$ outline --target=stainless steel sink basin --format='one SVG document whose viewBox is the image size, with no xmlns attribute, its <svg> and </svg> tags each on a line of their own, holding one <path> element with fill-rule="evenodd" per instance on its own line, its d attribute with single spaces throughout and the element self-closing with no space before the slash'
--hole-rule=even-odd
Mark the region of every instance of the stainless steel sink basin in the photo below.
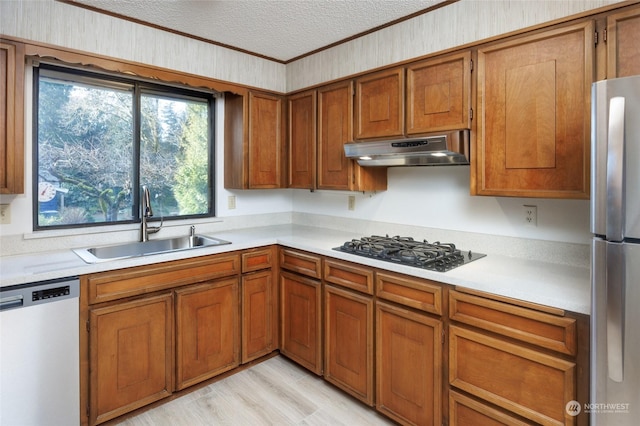
<svg viewBox="0 0 640 426">
<path fill-rule="evenodd" d="M 91 248 L 76 249 L 72 250 L 87 263 L 95 263 L 127 258 L 137 257 L 163 253 L 229 244 L 232 244 L 228 241 L 201 235 L 196 235 L 193 237 L 187 236 L 168 239 L 163 239 L 151 240 L 144 242 L 134 242 L 117 245 Z"/>
</svg>

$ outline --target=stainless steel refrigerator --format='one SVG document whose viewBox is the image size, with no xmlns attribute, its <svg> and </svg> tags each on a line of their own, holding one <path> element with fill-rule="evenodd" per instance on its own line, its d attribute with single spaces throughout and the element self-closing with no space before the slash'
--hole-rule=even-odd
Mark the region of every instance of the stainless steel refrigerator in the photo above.
<svg viewBox="0 0 640 426">
<path fill-rule="evenodd" d="M 640 75 L 595 82 L 592 89 L 592 177 L 591 204 L 592 262 L 591 355 L 591 389 L 589 402 L 581 407 L 590 413 L 591 425 L 606 426 L 628 426 L 640 424 Z"/>
</svg>

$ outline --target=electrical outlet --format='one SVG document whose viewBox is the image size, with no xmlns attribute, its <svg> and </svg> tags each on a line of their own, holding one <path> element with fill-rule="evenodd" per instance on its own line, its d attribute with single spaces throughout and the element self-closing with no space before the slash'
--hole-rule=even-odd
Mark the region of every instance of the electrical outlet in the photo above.
<svg viewBox="0 0 640 426">
<path fill-rule="evenodd" d="M 355 196 L 353 195 L 349 195 L 348 198 L 348 210 L 352 211 L 355 210 Z"/>
<path fill-rule="evenodd" d="M 537 206 L 533 205 L 523 205 L 523 214 L 524 222 L 525 226 L 531 226 L 536 227 L 537 225 Z"/>
<path fill-rule="evenodd" d="M 11 222 L 10 208 L 10 204 L 0 204 L 0 224 L 10 224 Z"/>
<path fill-rule="evenodd" d="M 236 207 L 236 196 L 234 195 L 229 195 L 228 198 L 228 209 L 235 209 Z"/>
</svg>

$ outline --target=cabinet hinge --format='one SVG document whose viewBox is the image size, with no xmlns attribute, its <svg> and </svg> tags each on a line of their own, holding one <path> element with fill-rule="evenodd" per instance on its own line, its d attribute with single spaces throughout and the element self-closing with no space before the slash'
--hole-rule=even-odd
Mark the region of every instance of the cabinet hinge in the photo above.
<svg viewBox="0 0 640 426">
<path fill-rule="evenodd" d="M 90 332 L 90 323 L 88 319 L 86 322 L 86 331 L 89 332 Z"/>
<path fill-rule="evenodd" d="M 472 120 L 473 120 L 473 110 L 474 109 L 470 108 L 469 115 L 469 119 Z"/>
<path fill-rule="evenodd" d="M 443 329 L 441 332 L 441 342 L 443 346 L 445 343 L 445 332 Z"/>
<path fill-rule="evenodd" d="M 596 30 L 594 33 L 594 45 L 597 45 L 598 43 L 598 33 Z"/>
<path fill-rule="evenodd" d="M 607 43 L 607 29 L 605 29 L 607 28 L 603 29 L 603 42 Z"/>
<path fill-rule="evenodd" d="M 472 58 L 470 61 L 470 71 L 473 72 L 474 68 L 474 63 Z"/>
</svg>

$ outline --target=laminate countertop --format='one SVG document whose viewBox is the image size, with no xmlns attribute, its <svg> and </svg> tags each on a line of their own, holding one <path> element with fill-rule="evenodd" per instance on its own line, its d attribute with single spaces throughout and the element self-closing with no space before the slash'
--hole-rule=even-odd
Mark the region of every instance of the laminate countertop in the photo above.
<svg viewBox="0 0 640 426">
<path fill-rule="evenodd" d="M 70 250 L 0 257 L 0 286 L 4 287 L 59 278 L 68 277 L 187 258 L 247 249 L 274 244 L 307 251 L 360 264 L 448 284 L 503 296 L 583 314 L 590 314 L 590 268 L 492 254 L 446 272 L 431 271 L 358 256 L 334 250 L 345 242 L 363 236 L 334 230 L 296 225 L 278 225 L 223 231 L 211 236 L 232 242 L 228 245 L 201 248 L 91 264 L 86 263 Z M 474 251 L 483 252 L 481 247 L 472 247 Z"/>
</svg>

